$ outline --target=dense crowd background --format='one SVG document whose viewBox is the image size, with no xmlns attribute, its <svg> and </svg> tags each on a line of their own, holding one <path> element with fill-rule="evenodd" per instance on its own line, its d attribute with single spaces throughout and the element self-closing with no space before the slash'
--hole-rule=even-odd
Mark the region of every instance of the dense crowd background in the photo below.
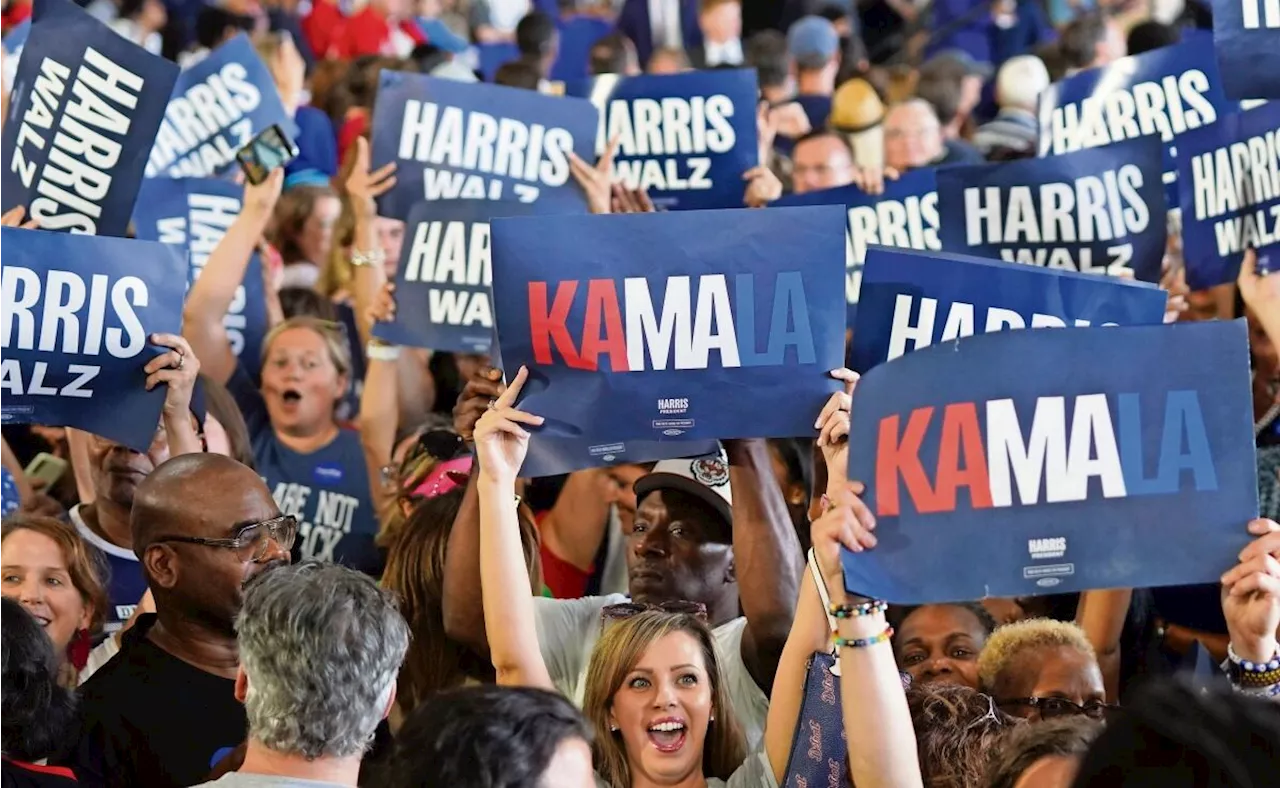
<svg viewBox="0 0 1280 788">
<path fill-rule="evenodd" d="M 149 786 L 479 785 L 486 786 L 814 785 L 817 779 L 867 786 L 1262 786 L 1280 784 L 1280 659 L 1275 640 L 1280 621 L 1280 430 L 1280 274 L 1258 275 L 1247 261 L 1238 283 L 1193 293 L 1186 286 L 1174 227 L 1165 264 L 1172 320 L 1249 318 L 1262 519 L 1238 525 L 1254 539 L 1218 585 L 1105 591 L 902 608 L 844 594 L 838 549 L 875 549 L 874 520 L 845 476 L 853 373 L 816 419 L 817 437 L 725 441 L 720 456 L 587 470 L 552 478 L 518 479 L 533 416 L 513 406 L 524 377 L 483 357 L 388 345 L 372 338 L 372 326 L 393 316 L 403 223 L 377 216 L 374 200 L 395 182 L 394 166 L 371 170 L 368 139 L 379 70 L 403 70 L 555 93 L 560 78 L 750 66 L 758 73 L 760 166 L 744 173 L 744 203 L 762 207 L 782 196 L 853 184 L 872 192 L 912 168 L 1035 156 L 1038 94 L 1061 77 L 1176 42 L 1212 24 L 1200 0 L 937 0 L 604 0 L 370 0 L 364 3 L 281 0 L 91 0 L 85 10 L 145 49 L 188 66 L 237 33 L 249 32 L 299 130 L 300 156 L 261 185 L 244 187 L 244 207 L 187 297 L 182 335 L 152 338 L 169 351 L 147 365 L 148 385 L 167 387 L 164 416 L 146 453 L 65 427 L 3 427 L 3 784 Z M 261 252 L 272 328 L 260 348 L 261 369 L 246 369 L 231 352 L 223 321 L 253 252 Z M 653 211 L 648 194 L 611 183 L 608 154 L 598 163 L 574 160 L 574 174 L 595 213 Z M 41 452 L 67 463 L 60 476 L 25 473 Z M 4 4 L 5 32 L 31 15 L 28 1 Z M 827 657 L 837 636 L 838 681 Z"/>
</svg>

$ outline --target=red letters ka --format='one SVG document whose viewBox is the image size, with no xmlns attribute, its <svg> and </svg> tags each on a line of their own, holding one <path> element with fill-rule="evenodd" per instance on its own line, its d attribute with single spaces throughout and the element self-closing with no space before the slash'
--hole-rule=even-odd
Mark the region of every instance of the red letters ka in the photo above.
<svg viewBox="0 0 1280 788">
<path fill-rule="evenodd" d="M 920 449 L 933 412 L 932 406 L 913 410 L 911 414 L 902 441 L 898 442 L 899 416 L 893 415 L 881 420 L 878 440 L 876 470 L 876 493 L 877 515 L 896 516 L 900 514 L 899 491 L 899 473 L 917 511 L 936 511 L 935 494 L 931 489 L 919 457 Z"/>
<path fill-rule="evenodd" d="M 530 282 L 528 286 L 531 338 L 536 364 L 549 365 L 553 363 L 550 346 L 553 342 L 569 367 L 580 369 L 594 369 L 594 365 L 586 366 L 578 353 L 567 327 L 567 320 L 577 286 L 577 280 L 567 280 L 557 284 L 555 302 L 549 312 L 547 304 L 547 282 Z"/>
</svg>

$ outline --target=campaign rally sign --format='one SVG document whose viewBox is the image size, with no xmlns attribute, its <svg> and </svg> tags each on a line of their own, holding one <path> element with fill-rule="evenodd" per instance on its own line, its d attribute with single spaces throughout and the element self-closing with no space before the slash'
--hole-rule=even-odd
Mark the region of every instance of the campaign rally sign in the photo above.
<svg viewBox="0 0 1280 788">
<path fill-rule="evenodd" d="M 0 275 L 3 302 L 0 336 L 3 359 L 0 375 L 0 422 L 76 427 L 143 451 L 151 444 L 158 423 L 167 389 L 162 385 L 147 393 L 143 367 L 162 350 L 148 344 L 152 333 L 180 334 L 185 263 L 181 250 L 165 244 L 117 238 L 98 238 L 6 227 L 0 229 L 0 237 L 6 257 Z"/>
<path fill-rule="evenodd" d="M 1257 248 L 1261 270 L 1275 270 L 1269 259 L 1280 254 L 1280 113 L 1280 102 L 1269 102 L 1248 111 L 1226 115 L 1214 123 L 1185 135 L 1180 143 L 1178 182 L 1187 283 L 1195 291 L 1236 280 L 1245 248 Z"/>
<path fill-rule="evenodd" d="M 972 335 L 1009 329 L 1114 325 L 1157 325 L 1163 322 L 1168 294 L 1151 284 L 944 253 L 926 253 L 874 247 L 868 250 L 863 282 L 863 300 L 855 321 L 850 356 L 851 368 L 860 373 L 910 352 Z"/>
<path fill-rule="evenodd" d="M 207 177 L 223 175 L 237 168 L 236 153 L 258 133 L 277 123 L 289 133 L 296 133 L 296 126 L 283 106 L 270 71 L 258 56 L 248 37 L 242 32 L 216 49 L 195 65 L 182 72 L 174 88 L 147 162 L 146 177 Z"/>
<path fill-rule="evenodd" d="M 1221 70 L 1224 92 L 1230 99 L 1280 99 L 1280 4 L 1274 0 L 1212 0 L 1214 47 Z"/>
<path fill-rule="evenodd" d="M 9 112 L 3 130 L 0 158 L 7 162 L 0 180 L 0 208 L 5 211 L 21 205 L 45 230 L 116 236 L 125 235 L 147 155 L 164 111 L 158 102 L 142 98 L 169 94 L 179 71 L 175 63 L 147 53 L 66 0 L 36 0 L 31 30 L 15 78 Z"/>
<path fill-rule="evenodd" d="M 623 76 L 611 74 L 564 82 L 565 95 L 590 99 L 600 112 L 595 155 L 602 154 L 609 139 L 618 138 L 613 178 L 630 189 L 645 188 L 656 207 L 672 209 L 742 208 L 746 188 L 743 173 L 758 164 L 756 109 L 758 90 L 755 69 L 729 69 L 666 75 Z"/>
<path fill-rule="evenodd" d="M 749 209 L 619 215 L 495 219 L 492 224 L 493 298 L 504 363 L 513 371 L 526 364 L 531 369 L 521 406 L 548 419 L 541 430 L 549 435 L 581 438 L 596 443 L 635 439 L 653 440 L 791 436 L 812 433 L 812 419 L 838 384 L 827 372 L 841 365 L 845 322 L 840 280 L 844 262 L 844 214 L 838 205 L 753 211 Z"/>
<path fill-rule="evenodd" d="M 240 212 L 244 188 L 227 180 L 207 178 L 159 179 L 143 180 L 134 214 L 136 232 L 139 239 L 175 244 L 189 253 L 189 283 L 194 283 L 203 270 L 208 259 Z M 259 352 L 269 327 L 260 257 L 255 253 L 249 261 L 243 280 L 223 321 L 233 353 L 255 375 L 259 367 Z"/>
<path fill-rule="evenodd" d="M 936 251 L 942 248 L 938 233 L 939 221 L 935 171 L 930 167 L 911 171 L 894 180 L 885 180 L 885 191 L 879 195 L 869 195 L 856 186 L 839 187 L 802 194 L 787 195 L 771 204 L 776 207 L 837 204 L 846 206 L 847 218 L 845 290 L 850 325 L 855 317 L 863 274 L 864 259 L 869 245 L 883 245 L 901 248 Z"/>
<path fill-rule="evenodd" d="M 1116 276 L 1131 272 L 1141 281 L 1159 282 L 1166 239 L 1166 211 L 1164 190 L 1159 179 L 1161 156 L 1159 141 L 1153 136 L 1041 159 L 941 168 L 937 175 L 943 250 L 1059 269 Z"/>
<path fill-rule="evenodd" d="M 535 214 L 534 206 L 518 203 L 498 203 L 482 200 L 444 200 L 418 203 L 411 211 L 397 272 L 397 310 L 395 323 L 377 324 L 373 334 L 395 342 L 445 351 L 488 354 L 494 339 L 491 299 L 490 218 L 497 216 L 519 216 Z"/>
<path fill-rule="evenodd" d="M 1042 94 L 1039 107 L 1041 156 L 1057 155 L 1158 133 L 1165 144 L 1164 173 L 1168 206 L 1176 205 L 1176 192 L 1172 184 L 1176 176 L 1174 164 L 1177 138 L 1185 132 L 1213 122 L 1221 115 L 1238 108 L 1225 96 L 1213 49 L 1192 42 L 1178 44 L 1119 59 L 1104 67 L 1086 70 L 1054 84 Z"/>
<path fill-rule="evenodd" d="M 381 74 L 373 115 L 372 156 L 375 167 L 398 161 L 397 186 L 379 199 L 379 215 L 405 220 L 416 202 L 458 198 L 537 203 L 541 212 L 586 212 L 585 197 L 571 175 L 569 153 L 574 152 L 587 161 L 592 161 L 598 113 L 589 101 L 542 95 L 534 91 L 477 83 L 465 83 L 384 69 Z"/>
<path fill-rule="evenodd" d="M 1005 332 L 975 336 L 915 352 L 864 374 L 855 390 L 850 441 L 850 477 L 866 483 L 865 501 L 877 518 L 877 548 L 860 554 L 843 552 L 846 588 L 895 603 L 922 603 L 1113 588 L 1148 587 L 1216 582 L 1250 539 L 1244 525 L 1259 513 L 1247 333 L 1242 320 L 1172 325 Z"/>
</svg>

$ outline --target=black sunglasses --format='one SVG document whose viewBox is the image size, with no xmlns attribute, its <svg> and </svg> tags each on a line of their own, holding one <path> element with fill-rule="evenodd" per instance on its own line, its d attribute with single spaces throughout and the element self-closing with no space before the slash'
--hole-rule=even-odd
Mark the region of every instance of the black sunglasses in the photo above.
<svg viewBox="0 0 1280 788">
<path fill-rule="evenodd" d="M 997 706 L 1023 706 L 1038 709 L 1043 719 L 1048 719 L 1077 716 L 1085 716 L 1091 719 L 1100 720 L 1119 709 L 1119 706 L 1096 700 L 1089 701 L 1084 704 L 1077 704 L 1067 699 L 1054 697 L 1028 697 L 1024 698 L 1004 699 L 997 701 Z"/>
<path fill-rule="evenodd" d="M 171 542 L 186 543 L 233 550 L 241 561 L 261 562 L 267 555 L 272 540 L 286 553 L 292 548 L 297 532 L 297 519 L 291 515 L 281 515 L 258 523 L 252 523 L 241 528 L 230 538 L 211 538 L 171 535 L 162 536 L 151 540 L 151 544 Z"/>
</svg>

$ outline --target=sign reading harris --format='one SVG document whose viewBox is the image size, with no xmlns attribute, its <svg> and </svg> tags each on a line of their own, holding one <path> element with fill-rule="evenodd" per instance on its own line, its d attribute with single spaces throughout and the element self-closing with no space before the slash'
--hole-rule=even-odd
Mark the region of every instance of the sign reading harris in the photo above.
<svg viewBox="0 0 1280 788">
<path fill-rule="evenodd" d="M 953 345 L 925 349 L 871 370 L 858 382 L 850 443 L 850 476 L 867 484 L 866 503 L 876 515 L 878 547 L 862 554 L 843 553 L 846 587 L 896 603 L 920 603 L 1122 587 L 1147 587 L 1215 582 L 1250 539 L 1243 526 L 1258 513 L 1248 348 L 1244 321 L 1174 325 L 1007 332 L 963 339 Z"/>
<path fill-rule="evenodd" d="M 1146 283 L 1046 269 L 960 255 L 923 253 L 875 247 L 868 250 L 863 283 L 863 300 L 856 319 L 850 352 L 852 368 L 860 373 L 913 351 L 973 335 L 1010 329 L 1126 325 L 1160 325 L 1163 321 L 1168 296 L 1165 291 Z"/>
<path fill-rule="evenodd" d="M 1214 47 L 1221 72 L 1225 94 L 1232 99 L 1280 99 L 1280 4 L 1272 0 L 1213 0 Z"/>
<path fill-rule="evenodd" d="M 1179 173 L 1178 180 L 1187 282 L 1194 291 L 1236 280 L 1245 248 L 1258 249 L 1260 268 L 1275 269 L 1262 261 L 1267 257 L 1280 254 L 1280 103 L 1269 102 L 1248 111 L 1227 115 L 1213 124 L 1188 133 L 1180 142 Z"/>
<path fill-rule="evenodd" d="M 1183 133 L 1207 124 L 1238 107 L 1226 99 L 1213 50 L 1191 41 L 1119 59 L 1104 67 L 1086 70 L 1054 84 L 1040 96 L 1040 156 L 1058 155 L 1158 133 L 1165 144 L 1164 170 L 1168 205 L 1176 204 L 1176 193 L 1173 187 L 1175 142 Z"/>
<path fill-rule="evenodd" d="M 1161 158 L 1159 140 L 1149 137 L 1042 159 L 942 168 L 937 175 L 943 249 L 1058 269 L 1116 276 L 1130 271 L 1141 281 L 1158 282 L 1166 243 L 1165 198 L 1159 177 Z"/>
<path fill-rule="evenodd" d="M 0 271 L 3 306 L 0 319 L 0 346 L 3 350 L 0 422 L 74 426 L 144 451 L 152 442 L 165 396 L 165 386 L 146 392 L 143 367 L 158 351 L 148 347 L 151 333 L 180 333 L 186 262 L 178 249 L 165 244 L 124 239 L 86 237 L 5 227 L 0 232 L 6 262 Z"/>
<path fill-rule="evenodd" d="M 133 215 L 138 239 L 175 244 L 189 253 L 189 282 L 194 283 L 201 273 L 210 256 L 240 212 L 244 188 L 227 180 L 199 178 L 170 179 L 162 178 L 143 180 Z M 233 352 L 254 375 L 259 368 L 259 351 L 269 327 L 260 257 L 255 252 L 246 268 L 243 281 L 223 322 Z"/>
<path fill-rule="evenodd" d="M 541 95 L 532 91 L 478 83 L 464 83 L 421 75 L 383 70 L 373 114 L 372 158 L 376 166 L 398 161 L 397 186 L 379 199 L 379 215 L 406 220 L 414 203 L 456 198 L 538 203 L 543 212 L 585 212 L 586 202 L 570 171 L 569 152 L 574 152 L 587 161 L 592 161 L 598 113 L 589 101 Z"/>
<path fill-rule="evenodd" d="M 160 124 L 164 107 L 143 96 L 168 95 L 179 73 L 176 64 L 152 55 L 126 40 L 67 0 L 37 0 L 31 30 L 16 75 L 0 148 L 6 163 L 0 182 L 0 207 L 5 211 L 20 205 L 46 230 L 98 235 L 125 235 L 150 145 Z"/>
<path fill-rule="evenodd" d="M 844 205 L 847 211 L 845 295 L 851 320 L 856 311 L 863 274 L 864 259 L 869 245 L 880 245 L 911 249 L 936 251 L 942 248 L 938 235 L 939 219 L 935 172 L 931 167 L 908 172 L 896 180 L 885 180 L 885 192 L 880 195 L 869 195 L 854 185 L 796 195 L 788 195 L 773 203 L 777 207 L 812 205 Z"/>
<path fill-rule="evenodd" d="M 375 324 L 374 335 L 394 342 L 452 352 L 469 353 L 489 353 L 493 341 L 493 322 L 491 300 L 490 219 L 495 216 L 521 216 L 535 213 L 534 206 L 517 203 L 498 203 L 482 200 L 444 200 L 418 203 L 411 210 L 396 277 L 398 308 L 395 323 Z"/>
<path fill-rule="evenodd" d="M 691 439 L 801 435 L 812 431 L 812 417 L 837 385 L 826 373 L 841 365 L 845 322 L 840 281 L 844 258 L 844 212 L 836 205 L 754 211 L 750 209 L 599 216 L 564 216 L 495 220 L 492 225 L 493 296 L 503 357 L 508 369 L 531 369 L 521 406 L 547 419 L 540 433 L 586 439 L 594 443 L 636 439 Z M 739 396 L 750 391 L 749 407 Z"/>
<path fill-rule="evenodd" d="M 168 176 L 172 178 L 220 176 L 236 168 L 236 152 L 256 134 L 275 123 L 289 130 L 296 127 L 281 101 L 271 73 L 258 56 L 248 37 L 241 33 L 216 49 L 195 65 L 181 73 L 174 88 L 147 162 L 146 177 Z"/>
<path fill-rule="evenodd" d="M 596 137 L 596 155 L 602 154 L 609 139 L 618 138 L 613 178 L 630 189 L 645 188 L 658 208 L 697 209 L 742 207 L 746 186 L 742 173 L 758 164 L 756 109 L 758 90 L 754 68 L 690 72 L 672 75 L 624 77 L 613 73 L 564 83 L 566 95 L 589 99 L 600 111 L 599 130 Z"/>
</svg>

